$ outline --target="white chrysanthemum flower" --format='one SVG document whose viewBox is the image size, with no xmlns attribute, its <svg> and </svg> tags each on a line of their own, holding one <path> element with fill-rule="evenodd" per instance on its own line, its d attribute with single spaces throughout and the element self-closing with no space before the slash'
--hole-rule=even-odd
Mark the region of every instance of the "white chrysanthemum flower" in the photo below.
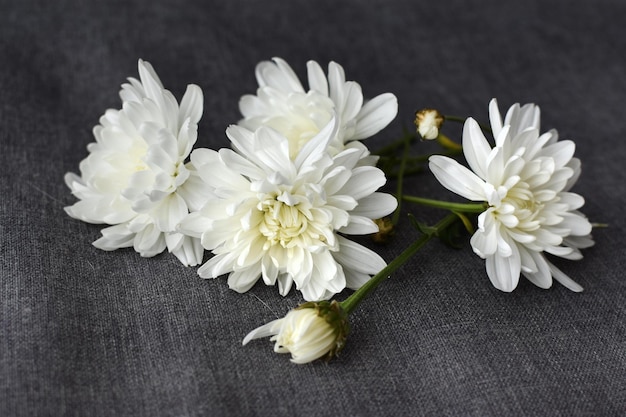
<svg viewBox="0 0 626 417">
<path fill-rule="evenodd" d="M 471 244 L 475 252 L 486 260 L 486 271 L 495 288 L 509 292 L 516 288 L 521 273 L 540 288 L 551 288 L 553 278 L 574 291 L 582 291 L 582 287 L 546 259 L 545 253 L 573 260 L 582 258 L 579 249 L 594 245 L 590 235 L 592 225 L 578 210 L 584 203 L 583 197 L 569 191 L 580 175 L 580 161 L 573 157 L 576 145 L 570 140 L 559 141 L 555 130 L 539 135 L 540 109 L 532 103 L 521 107 L 517 104 L 509 109 L 503 122 L 495 99 L 490 102 L 490 120 L 496 145 L 494 149 L 489 145 L 476 121 L 470 117 L 465 124 L 463 134 L 463 150 L 468 163 L 473 172 L 448 157 L 436 156 L 430 157 L 430 168 L 439 181 L 448 189 L 470 200 L 486 202 L 489 206 L 478 218 L 478 229 L 471 239 Z"/>
<path fill-rule="evenodd" d="M 286 316 L 268 323 L 250 332 L 243 340 L 243 346 L 255 339 L 272 336 L 270 340 L 275 342 L 274 351 L 278 353 L 291 353 L 292 357 L 291 361 L 298 364 L 304 364 L 323 357 L 332 358 L 343 348 L 349 329 L 347 316 L 342 310 L 339 303 L 334 302 L 308 303 L 304 304 L 295 309 L 288 312 Z"/>
<path fill-rule="evenodd" d="M 271 128 L 263 127 L 254 132 L 238 126 L 228 127 L 227 132 L 235 150 L 223 149 L 218 152 L 206 149 L 195 150 L 190 157 L 201 178 L 214 195 L 200 211 L 191 214 L 180 224 L 180 230 L 192 236 L 201 237 L 203 246 L 215 255 L 197 271 L 203 278 L 213 278 L 229 273 L 228 285 L 236 291 L 245 292 L 260 278 L 269 286 L 278 283 L 280 294 L 287 295 L 294 281 L 306 300 L 323 300 L 347 287 L 356 289 L 387 264 L 374 252 L 337 234 L 366 234 L 378 232 L 378 228 L 373 220 L 393 212 L 397 204 L 395 198 L 387 194 L 374 192 L 386 182 L 383 171 L 371 166 L 356 166 L 364 151 L 356 148 L 347 149 L 332 157 L 327 151 L 328 142 L 335 136 L 336 124 L 333 120 L 304 145 L 294 160 L 290 158 L 289 140 Z"/>
<path fill-rule="evenodd" d="M 335 154 L 342 151 L 345 147 L 358 147 L 368 151 L 360 142 L 353 142 L 372 136 L 388 125 L 396 116 L 398 107 L 396 97 L 390 93 L 381 94 L 365 103 L 360 85 L 353 81 L 346 81 L 344 70 L 338 63 L 330 62 L 327 77 L 318 63 L 314 61 L 308 61 L 307 67 L 309 90 L 305 89 L 292 68 L 282 59 L 274 57 L 273 62 L 267 61 L 260 62 L 256 68 L 256 76 L 259 86 L 256 95 L 244 95 L 240 101 L 240 111 L 244 117 L 238 124 L 253 131 L 262 126 L 272 127 L 289 139 L 290 156 L 293 160 L 300 149 L 335 117 L 339 119 L 339 128 L 336 136 L 330 144 L 330 152 Z M 376 158 L 364 152 L 361 164 L 375 164 Z"/>
<path fill-rule="evenodd" d="M 176 226 L 190 211 L 201 207 L 206 194 L 192 167 L 184 162 L 197 138 L 197 124 L 203 112 L 203 93 L 197 85 L 189 85 L 179 106 L 173 95 L 164 88 L 150 63 L 139 60 L 138 65 L 140 80 L 129 78 L 129 83 L 123 85 L 119 94 L 123 102 L 121 110 L 107 110 L 93 131 L 96 141 L 88 145 L 89 156 L 80 163 L 80 176 L 69 172 L 65 177 L 66 183 L 80 201 L 64 209 L 72 217 L 86 222 L 113 225 L 102 230 L 102 237 L 93 243 L 104 251 L 133 246 L 142 256 L 150 257 L 162 252 L 167 247 L 184 265 L 196 265 L 202 262 L 203 249 L 198 239 L 186 236 L 176 230 Z"/>
</svg>

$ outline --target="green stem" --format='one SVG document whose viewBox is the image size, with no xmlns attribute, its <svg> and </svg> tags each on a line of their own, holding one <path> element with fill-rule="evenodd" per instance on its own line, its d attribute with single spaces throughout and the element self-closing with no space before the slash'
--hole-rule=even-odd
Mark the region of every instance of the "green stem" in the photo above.
<svg viewBox="0 0 626 417">
<path fill-rule="evenodd" d="M 444 152 L 430 154 L 411 157 L 406 158 L 407 166 L 404 170 L 403 176 L 406 177 L 423 171 L 424 167 L 422 165 L 433 155 L 437 155 L 454 156 L 460 154 L 462 150 L 448 150 Z M 388 179 L 396 178 L 400 175 L 399 171 L 392 171 L 392 162 L 397 162 L 397 158 L 393 157 L 381 157 L 380 159 L 379 168 L 383 170 Z"/>
<path fill-rule="evenodd" d="M 422 163 L 427 162 L 431 156 L 436 155 L 453 156 L 457 155 L 461 153 L 461 149 L 455 150 L 449 149 L 443 152 L 439 152 L 428 154 L 409 157 L 406 157 L 407 163 L 411 164 Z M 381 156 L 380 159 L 383 162 L 397 160 L 395 157 Z"/>
<path fill-rule="evenodd" d="M 466 118 L 458 116 L 450 115 L 444 115 L 444 119 L 447 120 L 460 123 L 464 123 L 466 120 Z"/>
<path fill-rule="evenodd" d="M 349 315 L 367 295 L 375 289 L 380 283 L 408 261 L 419 249 L 440 232 L 455 222 L 458 218 L 455 214 L 451 213 L 435 225 L 432 232 L 423 235 L 406 249 L 397 257 L 344 301 L 340 303 L 343 310 Z"/>
<path fill-rule="evenodd" d="M 376 150 L 373 154 L 381 156 L 392 153 L 394 151 L 398 148 L 402 146 L 406 143 L 409 142 L 409 143 L 417 138 L 417 135 L 408 133 L 405 132 L 404 136 L 400 139 L 396 140 L 393 142 Z"/>
<path fill-rule="evenodd" d="M 413 196 L 403 195 L 402 199 L 406 201 L 423 205 L 431 207 L 439 208 L 468 213 L 482 213 L 488 207 L 483 203 L 456 203 Z"/>
<path fill-rule="evenodd" d="M 404 178 L 414 174 L 420 173 L 424 170 L 422 166 L 418 166 L 410 169 L 406 169 L 403 174 Z M 398 172 L 393 172 L 387 173 L 386 171 L 386 177 L 389 179 L 397 178 L 399 174 Z"/>
<path fill-rule="evenodd" d="M 440 144 L 440 145 L 446 149 L 450 150 L 454 150 L 458 152 L 459 154 L 462 150 L 462 145 L 457 143 L 452 140 L 447 136 L 441 133 L 440 132 L 436 139 Z"/>
<path fill-rule="evenodd" d="M 449 115 L 445 115 L 443 119 L 451 121 L 453 122 L 464 123 L 468 119 L 459 116 Z M 492 133 L 492 129 L 488 126 L 485 125 L 481 123 L 478 123 L 480 128 L 485 132 L 490 133 Z"/>
<path fill-rule="evenodd" d="M 401 198 L 403 194 L 403 185 L 404 175 L 406 167 L 408 155 L 410 147 L 410 137 L 406 135 L 405 140 L 404 148 L 400 165 L 398 173 L 397 182 L 397 192 L 398 205 L 392 217 L 391 221 L 394 226 L 398 223 L 401 212 Z"/>
</svg>

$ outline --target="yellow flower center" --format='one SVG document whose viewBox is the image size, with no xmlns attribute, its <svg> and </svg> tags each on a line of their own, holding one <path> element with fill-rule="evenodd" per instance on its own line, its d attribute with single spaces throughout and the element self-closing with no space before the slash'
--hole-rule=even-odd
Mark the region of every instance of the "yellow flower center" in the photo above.
<svg viewBox="0 0 626 417">
<path fill-rule="evenodd" d="M 294 203 L 290 204 L 279 200 L 277 196 L 272 196 L 261 201 L 257 207 L 262 213 L 262 219 L 259 225 L 259 230 L 267 239 L 263 249 L 268 249 L 275 245 L 279 245 L 285 248 L 290 248 L 298 246 L 306 246 L 324 244 L 328 242 L 324 234 L 330 226 L 327 224 L 320 225 L 316 221 L 314 213 L 310 209 L 310 205 L 306 203 Z"/>
<path fill-rule="evenodd" d="M 538 200 L 525 182 L 520 182 L 508 191 L 500 206 L 493 214 L 500 218 L 505 224 L 504 217 L 515 217 L 517 221 L 516 228 L 523 231 L 528 232 L 538 229 L 540 225 L 541 214 L 544 208 L 545 204 Z"/>
<path fill-rule="evenodd" d="M 276 200 L 265 200 L 262 204 L 264 215 L 264 219 L 260 226 L 261 233 L 268 238 L 269 245 L 279 244 L 285 248 L 289 247 L 293 239 L 298 237 L 307 230 L 308 218 L 298 209 L 297 205 L 291 206 Z"/>
</svg>

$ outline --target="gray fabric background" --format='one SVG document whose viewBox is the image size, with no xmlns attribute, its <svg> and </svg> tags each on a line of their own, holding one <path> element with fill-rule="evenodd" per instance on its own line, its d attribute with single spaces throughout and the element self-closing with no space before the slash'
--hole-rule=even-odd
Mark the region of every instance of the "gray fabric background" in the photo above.
<svg viewBox="0 0 626 417">
<path fill-rule="evenodd" d="M 620 0 L 453 1 L 173 1 L 0 1 L 0 416 L 36 416 L 409 415 L 458 416 L 547 415 L 626 415 L 626 330 L 624 236 L 626 133 L 624 106 L 626 102 L 626 3 Z M 275 354 L 267 339 L 240 346 L 246 332 L 281 315 L 302 301 L 297 293 L 282 299 L 275 288 L 259 285 L 243 296 L 229 290 L 224 279 L 203 280 L 167 253 L 148 260 L 128 249 L 107 253 L 92 247 L 102 226 L 84 224 L 65 215 L 62 208 L 75 202 L 62 179 L 67 170 L 77 172 L 98 119 L 107 108 L 120 106 L 117 90 L 127 76 L 136 76 L 138 57 L 152 62 L 167 88 L 180 98 L 188 83 L 198 83 L 206 94 L 198 147 L 226 147 L 224 129 L 239 118 L 238 97 L 255 90 L 254 65 L 275 55 L 285 58 L 303 78 L 307 59 L 339 61 L 368 97 L 389 91 L 399 96 L 399 118 L 367 144 L 373 149 L 400 135 L 403 126 L 412 127 L 413 110 L 432 105 L 449 114 L 470 115 L 486 120 L 488 99 L 496 96 L 504 109 L 516 101 L 540 104 L 544 128 L 557 127 L 563 138 L 575 139 L 584 172 L 575 190 L 586 197 L 584 211 L 592 221 L 610 223 L 610 228 L 595 231 L 596 246 L 586 251 L 582 262 L 556 262 L 586 289 L 578 295 L 558 285 L 546 292 L 523 280 L 512 295 L 492 289 L 481 261 L 467 246 L 457 252 L 434 241 L 381 287 L 354 313 L 347 347 L 336 361 L 298 366 Z M 411 193 L 434 198 L 454 198 L 427 173 L 409 180 Z M 417 236 L 405 219 L 392 245 L 375 248 L 389 261 Z M 417 217 L 434 223 L 443 212 L 407 206 Z"/>
</svg>

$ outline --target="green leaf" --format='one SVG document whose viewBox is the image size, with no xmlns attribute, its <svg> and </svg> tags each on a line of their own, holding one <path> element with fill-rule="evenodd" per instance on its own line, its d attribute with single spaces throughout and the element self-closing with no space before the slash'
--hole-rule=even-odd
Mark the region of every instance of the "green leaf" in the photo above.
<svg viewBox="0 0 626 417">
<path fill-rule="evenodd" d="M 468 233 L 473 234 L 475 230 L 472 223 L 469 219 L 464 213 L 455 211 L 452 211 L 462 222 L 468 232 Z"/>
<path fill-rule="evenodd" d="M 428 225 L 424 223 L 419 221 L 412 214 L 408 214 L 410 220 L 412 225 L 420 232 L 424 234 L 429 236 L 436 235 L 437 233 L 437 228 Z"/>
</svg>

